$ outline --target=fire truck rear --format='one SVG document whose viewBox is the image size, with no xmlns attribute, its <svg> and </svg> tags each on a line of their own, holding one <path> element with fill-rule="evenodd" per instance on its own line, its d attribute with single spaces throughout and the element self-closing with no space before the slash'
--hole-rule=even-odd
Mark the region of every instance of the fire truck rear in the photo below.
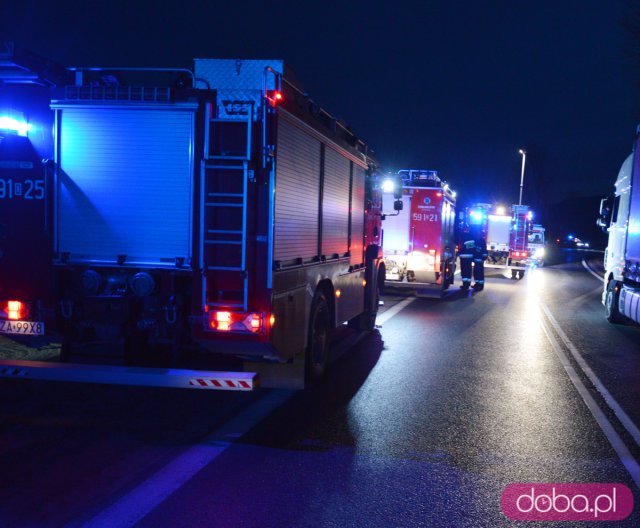
<svg viewBox="0 0 640 528">
<path fill-rule="evenodd" d="M 402 186 L 403 211 L 397 215 L 385 215 L 384 234 L 384 254 L 386 270 L 386 286 L 412 289 L 419 294 L 431 294 L 434 290 L 442 292 L 453 284 L 455 269 L 455 243 L 454 239 L 456 194 L 447 183 L 439 178 L 437 171 L 429 170 L 402 170 L 397 173 Z M 383 211 L 392 210 L 393 194 L 383 193 Z"/>
<path fill-rule="evenodd" d="M 317 105 L 293 80 L 282 61 L 196 59 L 194 71 L 75 70 L 76 81 L 51 102 L 56 114 L 56 181 L 53 205 L 57 296 L 64 325 L 63 359 L 158 366 L 181 365 L 190 343 L 211 354 L 231 354 L 251 361 L 252 371 L 276 370 L 280 385 L 301 387 L 306 379 L 320 377 L 326 365 L 328 336 L 344 322 L 364 330 L 373 329 L 378 306 L 378 293 L 384 274 L 380 243 L 382 205 L 372 153 L 350 128 Z M 211 372 L 185 375 L 171 385 L 201 388 L 254 388 L 257 378 L 235 373 L 220 377 Z M 103 370 L 89 368 L 76 375 L 86 381 L 113 381 L 118 375 L 102 375 Z M 159 344 L 170 352 L 166 365 L 153 355 Z M 139 376 L 133 383 L 145 384 L 150 377 Z"/>
<path fill-rule="evenodd" d="M 528 205 L 514 205 L 509 209 L 503 206 L 485 203 L 478 203 L 467 209 L 467 214 L 472 222 L 482 225 L 486 238 L 488 257 L 484 267 L 499 269 L 510 270 L 512 279 L 522 279 L 530 256 L 528 245 L 532 214 Z"/>
<path fill-rule="evenodd" d="M 52 85 L 65 80 L 65 70 L 42 58 L 16 48 L 7 41 L 0 50 L 0 334 L 11 336 L 40 336 L 53 327 L 54 317 L 52 274 L 51 211 L 48 206 L 51 196 L 53 141 L 52 131 L 53 114 L 49 108 Z"/>
</svg>

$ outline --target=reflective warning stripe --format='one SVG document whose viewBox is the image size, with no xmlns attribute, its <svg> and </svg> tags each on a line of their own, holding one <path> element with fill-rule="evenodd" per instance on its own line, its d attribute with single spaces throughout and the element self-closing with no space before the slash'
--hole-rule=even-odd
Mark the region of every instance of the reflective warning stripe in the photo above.
<svg viewBox="0 0 640 528">
<path fill-rule="evenodd" d="M 251 384 L 244 380 L 220 379 L 213 379 L 215 378 L 205 379 L 200 378 L 196 379 L 191 379 L 188 384 L 192 386 L 207 387 L 229 389 L 246 390 L 250 390 L 253 388 Z"/>
</svg>

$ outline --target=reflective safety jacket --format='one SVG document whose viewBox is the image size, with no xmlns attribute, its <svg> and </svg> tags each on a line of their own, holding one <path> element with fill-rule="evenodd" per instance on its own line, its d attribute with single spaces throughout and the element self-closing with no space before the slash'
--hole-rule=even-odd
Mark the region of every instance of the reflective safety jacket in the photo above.
<svg viewBox="0 0 640 528">
<path fill-rule="evenodd" d="M 464 237 L 460 245 L 459 256 L 461 258 L 472 258 L 475 260 L 485 260 L 488 256 L 486 243 L 482 237 L 472 237 L 468 236 Z"/>
</svg>

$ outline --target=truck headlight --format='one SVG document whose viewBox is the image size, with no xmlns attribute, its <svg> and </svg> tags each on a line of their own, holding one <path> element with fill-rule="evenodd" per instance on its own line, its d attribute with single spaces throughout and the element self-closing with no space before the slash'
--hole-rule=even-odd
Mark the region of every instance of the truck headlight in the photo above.
<svg viewBox="0 0 640 528">
<path fill-rule="evenodd" d="M 534 255 L 536 258 L 540 258 L 544 257 L 545 252 L 544 248 L 537 248 L 534 253 Z"/>
</svg>

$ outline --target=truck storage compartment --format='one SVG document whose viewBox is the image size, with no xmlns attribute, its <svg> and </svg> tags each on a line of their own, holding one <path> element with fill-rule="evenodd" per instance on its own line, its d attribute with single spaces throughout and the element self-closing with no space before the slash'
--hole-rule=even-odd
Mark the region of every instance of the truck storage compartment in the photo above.
<svg viewBox="0 0 640 528">
<path fill-rule="evenodd" d="M 60 140 L 57 154 L 58 170 L 55 212 L 56 216 L 55 249 L 58 258 L 68 262 L 121 263 L 151 267 L 175 266 L 176 259 L 188 265 L 191 257 L 192 224 L 194 104 L 185 103 L 154 107 L 135 105 L 114 107 L 100 104 L 52 105 L 58 112 L 58 132 Z"/>
</svg>

